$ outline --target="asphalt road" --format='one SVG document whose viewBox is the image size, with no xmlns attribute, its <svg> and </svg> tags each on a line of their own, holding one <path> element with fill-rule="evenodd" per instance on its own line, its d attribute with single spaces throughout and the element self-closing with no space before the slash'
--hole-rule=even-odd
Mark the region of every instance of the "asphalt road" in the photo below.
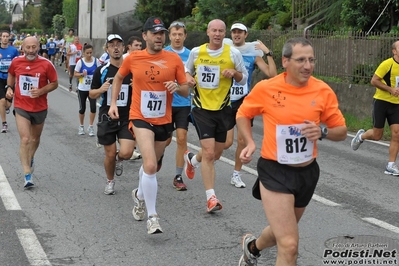
<svg viewBox="0 0 399 266">
<path fill-rule="evenodd" d="M 116 194 L 112 196 L 104 195 L 105 178 L 103 166 L 104 151 L 95 146 L 95 138 L 77 135 L 78 123 L 78 102 L 75 92 L 69 93 L 66 88 L 68 83 L 66 74 L 59 68 L 60 87 L 49 95 L 49 110 L 39 149 L 35 157 L 34 189 L 27 191 L 23 189 L 23 177 L 18 155 L 19 138 L 12 115 L 8 115 L 10 132 L 0 135 L 0 196 L 3 202 L 0 206 L 0 265 L 8 266 L 43 265 L 231 265 L 237 265 L 241 252 L 241 236 L 248 231 L 258 235 L 267 223 L 261 204 L 251 196 L 251 188 L 255 179 L 256 159 L 246 166 L 243 178 L 248 188 L 238 189 L 230 185 L 235 146 L 224 152 L 222 160 L 216 163 L 216 192 L 223 205 L 223 210 L 213 214 L 206 213 L 206 197 L 199 171 L 193 180 L 185 180 L 189 190 L 180 193 L 171 186 L 175 170 L 174 164 L 175 141 L 167 148 L 162 169 L 157 175 L 159 185 L 157 207 L 164 234 L 147 235 L 145 221 L 139 222 L 134 220 L 131 213 L 133 205 L 130 192 L 138 186 L 138 171 L 141 161 L 125 161 L 123 175 L 116 179 Z M 307 266 L 327 265 L 323 258 L 328 241 L 341 235 L 350 238 L 358 236 L 371 236 L 373 243 L 386 242 L 388 238 L 397 244 L 399 240 L 399 178 L 383 174 L 388 155 L 388 146 L 366 141 L 356 153 L 350 149 L 350 136 L 345 141 L 337 143 L 322 140 L 319 144 L 319 162 L 321 169 L 321 177 L 314 197 L 300 223 L 300 241 L 298 265 Z M 274 265 L 276 248 L 263 251 L 258 265 Z M 253 132 L 259 148 L 262 138 L 262 121 L 256 118 Z M 195 151 L 200 144 L 192 126 L 189 130 L 189 147 Z M 385 265 L 398 265 L 396 261 Z M 390 248 L 399 249 L 399 245 Z"/>
</svg>

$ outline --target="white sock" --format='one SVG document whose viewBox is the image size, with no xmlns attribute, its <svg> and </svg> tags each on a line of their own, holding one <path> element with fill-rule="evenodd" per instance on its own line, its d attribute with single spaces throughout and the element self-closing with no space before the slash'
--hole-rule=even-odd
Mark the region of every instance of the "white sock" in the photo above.
<svg viewBox="0 0 399 266">
<path fill-rule="evenodd" d="M 240 171 L 234 170 L 233 173 L 234 176 L 239 176 L 240 175 Z"/>
<path fill-rule="evenodd" d="M 197 155 L 194 155 L 191 159 L 191 164 L 195 167 L 199 165 L 201 163 L 196 159 L 197 157 Z"/>
<path fill-rule="evenodd" d="M 362 135 L 359 135 L 359 140 L 362 141 L 363 141 L 362 137 L 360 137 L 364 134 L 360 134 Z"/>
<path fill-rule="evenodd" d="M 215 195 L 215 193 L 214 189 L 208 189 L 210 190 L 206 190 L 207 201 L 208 200 L 211 198 L 211 197 Z"/>
<path fill-rule="evenodd" d="M 391 166 L 395 163 L 393 162 L 388 162 L 388 167 L 393 167 Z"/>
<path fill-rule="evenodd" d="M 143 200 L 144 198 L 142 186 L 142 178 L 144 170 L 143 169 L 143 165 L 141 165 L 139 172 L 139 184 L 137 192 L 137 197 L 139 200 Z"/>
<path fill-rule="evenodd" d="M 146 202 L 147 215 L 149 216 L 155 214 L 157 214 L 156 209 L 157 188 L 158 189 L 157 183 L 156 174 L 149 175 L 144 172 L 143 171 L 142 180 L 142 187 L 144 196 L 145 204 Z"/>
</svg>

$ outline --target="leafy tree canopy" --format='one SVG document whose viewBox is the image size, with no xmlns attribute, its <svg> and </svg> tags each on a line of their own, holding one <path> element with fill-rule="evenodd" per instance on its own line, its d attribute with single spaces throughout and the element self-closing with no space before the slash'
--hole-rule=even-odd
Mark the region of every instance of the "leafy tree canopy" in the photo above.
<svg viewBox="0 0 399 266">
<path fill-rule="evenodd" d="M 63 1 L 61 0 L 42 0 L 41 2 L 40 15 L 40 20 L 42 24 L 43 29 L 46 31 L 50 30 L 52 27 L 53 17 L 58 14 L 62 14 Z"/>
</svg>

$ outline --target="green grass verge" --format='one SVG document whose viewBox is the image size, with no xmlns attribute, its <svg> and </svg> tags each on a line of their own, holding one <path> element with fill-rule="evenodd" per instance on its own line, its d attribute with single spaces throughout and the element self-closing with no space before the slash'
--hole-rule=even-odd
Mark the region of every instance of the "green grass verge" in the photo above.
<svg viewBox="0 0 399 266">
<path fill-rule="evenodd" d="M 367 130 L 372 128 L 372 121 L 371 117 L 361 120 L 350 114 L 343 114 L 345 118 L 348 131 L 355 132 L 356 132 L 360 129 L 362 129 Z M 390 128 L 389 127 L 387 123 L 385 123 L 384 131 L 382 139 L 386 141 L 390 140 L 391 136 Z"/>
</svg>

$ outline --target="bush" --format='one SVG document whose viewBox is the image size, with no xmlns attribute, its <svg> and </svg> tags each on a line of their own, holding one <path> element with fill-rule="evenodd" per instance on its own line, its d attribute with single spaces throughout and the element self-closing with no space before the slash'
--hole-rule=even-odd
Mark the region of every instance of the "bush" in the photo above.
<svg viewBox="0 0 399 266">
<path fill-rule="evenodd" d="M 248 27 L 252 27 L 252 26 L 258 18 L 261 14 L 262 16 L 262 12 L 258 10 L 256 10 L 247 14 L 243 19 L 243 23 Z"/>
<path fill-rule="evenodd" d="M 256 21 L 253 26 L 254 29 L 263 30 L 261 29 L 266 29 L 268 28 L 270 24 L 270 20 L 273 15 L 273 13 L 272 12 L 268 12 L 266 13 L 262 13 L 264 14 L 260 15 Z"/>
<path fill-rule="evenodd" d="M 358 64 L 353 70 L 353 75 L 352 82 L 355 84 L 369 84 L 371 79 L 374 74 L 376 67 L 376 66 L 369 64 Z"/>
<path fill-rule="evenodd" d="M 279 14 L 277 16 L 277 24 L 281 25 L 281 27 L 286 28 L 290 28 L 292 25 L 292 21 L 291 23 L 292 17 L 292 16 L 291 12 L 279 12 Z"/>
<path fill-rule="evenodd" d="M 43 33 L 42 29 L 22 29 L 18 32 L 22 33 L 23 32 L 27 34 L 34 35 L 35 31 L 37 34 L 41 34 Z"/>
</svg>

